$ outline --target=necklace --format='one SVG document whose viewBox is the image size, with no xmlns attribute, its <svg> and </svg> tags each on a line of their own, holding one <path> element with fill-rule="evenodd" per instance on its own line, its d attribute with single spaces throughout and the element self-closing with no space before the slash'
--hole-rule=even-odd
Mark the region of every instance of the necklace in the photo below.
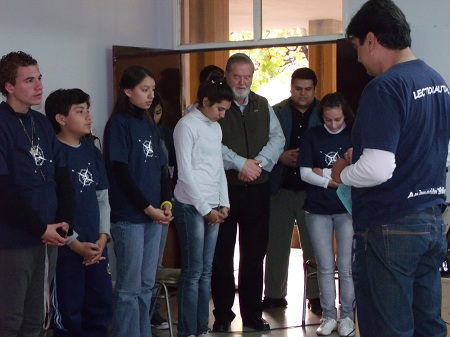
<svg viewBox="0 0 450 337">
<path fill-rule="evenodd" d="M 43 156 L 42 155 L 42 151 L 37 144 L 34 143 L 35 131 L 35 125 L 34 120 L 32 114 L 31 117 L 31 138 L 25 127 L 21 118 L 19 116 L 18 118 L 23 130 L 27 137 L 31 145 L 31 147 L 29 151 L 30 153 L 33 157 L 35 161 L 36 167 L 38 169 L 41 176 L 44 181 L 46 180 L 46 177 L 41 168 Z"/>
</svg>

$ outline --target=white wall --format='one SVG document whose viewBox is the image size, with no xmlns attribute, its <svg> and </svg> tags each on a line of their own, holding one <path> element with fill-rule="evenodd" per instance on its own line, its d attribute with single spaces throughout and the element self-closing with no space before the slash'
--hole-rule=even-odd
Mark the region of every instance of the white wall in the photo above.
<svg viewBox="0 0 450 337">
<path fill-rule="evenodd" d="M 37 59 L 44 77 L 45 98 L 51 91 L 60 88 L 79 87 L 91 95 L 95 134 L 102 136 L 105 123 L 113 106 L 112 77 L 112 45 L 159 48 L 172 49 L 175 40 L 174 29 L 175 12 L 173 8 L 177 1 L 171 0 L 0 0 L 0 56 L 12 51 L 22 50 L 31 54 Z M 417 57 L 422 58 L 440 72 L 450 84 L 450 45 L 448 38 L 450 31 L 448 16 L 450 12 L 450 0 L 423 1 L 419 0 L 396 0 L 405 13 L 412 27 L 413 49 Z M 344 28 L 350 18 L 365 1 L 361 0 L 344 0 Z M 42 106 L 37 109 L 43 111 Z"/>
<path fill-rule="evenodd" d="M 450 86 L 450 43 L 449 39 L 450 33 L 450 0 L 434 0 L 430 1 L 416 0 L 394 0 L 397 5 L 402 9 L 411 27 L 412 43 L 412 49 L 416 57 L 422 59 L 439 72 Z M 346 27 L 351 18 L 366 0 L 343 0 L 345 9 L 343 27 Z"/>
<path fill-rule="evenodd" d="M 158 39 L 160 27 L 155 19 L 160 4 L 157 0 L 21 0 L 0 0 L 0 57 L 11 51 L 21 50 L 31 54 L 39 63 L 43 78 L 45 97 L 52 91 L 59 88 L 79 87 L 90 94 L 94 124 L 94 132 L 100 137 L 113 104 L 112 81 L 112 45 L 144 47 L 157 47 L 160 43 Z M 43 111 L 43 103 L 37 110 Z"/>
</svg>

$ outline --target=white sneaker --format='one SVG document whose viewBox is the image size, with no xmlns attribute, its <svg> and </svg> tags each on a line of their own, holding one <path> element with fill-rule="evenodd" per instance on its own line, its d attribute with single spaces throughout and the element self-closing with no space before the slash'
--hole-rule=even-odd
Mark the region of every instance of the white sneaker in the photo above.
<svg viewBox="0 0 450 337">
<path fill-rule="evenodd" d="M 332 331 L 336 330 L 337 326 L 337 322 L 335 319 L 331 318 L 322 318 L 321 321 L 322 322 L 319 327 L 316 331 L 317 335 L 324 336 L 330 335 L 332 332 Z"/>
<path fill-rule="evenodd" d="M 355 336 L 355 325 L 353 321 L 353 320 L 348 317 L 345 318 L 338 321 L 338 332 L 341 337 L 346 337 Z"/>
</svg>

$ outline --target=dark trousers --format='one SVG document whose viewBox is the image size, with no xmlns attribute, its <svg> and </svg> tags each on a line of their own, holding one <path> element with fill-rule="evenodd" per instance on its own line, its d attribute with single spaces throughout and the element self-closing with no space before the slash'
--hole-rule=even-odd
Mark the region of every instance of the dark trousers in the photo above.
<svg viewBox="0 0 450 337">
<path fill-rule="evenodd" d="M 270 207 L 269 184 L 264 183 L 252 186 L 235 186 L 229 185 L 230 215 L 220 226 L 215 252 L 213 264 L 212 281 L 211 281 L 215 320 L 219 322 L 231 322 L 235 316 L 232 310 L 235 294 L 235 288 L 233 260 L 237 229 L 239 228 L 240 259 L 239 264 L 239 300 L 241 316 L 244 321 L 254 318 L 261 318 L 262 314 L 261 303 L 263 284 L 263 261 L 267 250 Z"/>
<path fill-rule="evenodd" d="M 38 336 L 42 328 L 46 314 L 44 306 L 44 281 L 52 279 L 55 269 L 58 250 L 55 246 L 46 246 L 44 244 L 34 247 L 15 249 L 0 249 L 0 337 L 20 336 L 25 337 L 34 336 Z M 47 256 L 49 265 L 48 278 L 45 274 L 46 254 Z"/>
<path fill-rule="evenodd" d="M 61 247 L 65 250 L 64 255 L 60 252 L 57 263 L 56 273 L 53 286 L 53 303 L 54 307 L 53 318 L 54 337 L 104 337 L 108 336 L 108 329 L 111 322 L 112 312 L 112 285 L 111 276 L 108 270 L 108 263 L 106 246 L 103 255 L 106 259 L 87 267 L 82 264 L 83 258 L 74 252 L 70 251 L 68 247 Z"/>
</svg>

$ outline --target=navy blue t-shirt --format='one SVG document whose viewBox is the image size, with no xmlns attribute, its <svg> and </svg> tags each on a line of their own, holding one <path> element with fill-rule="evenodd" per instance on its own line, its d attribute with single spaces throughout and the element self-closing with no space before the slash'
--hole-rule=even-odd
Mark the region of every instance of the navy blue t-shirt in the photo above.
<svg viewBox="0 0 450 337">
<path fill-rule="evenodd" d="M 71 173 L 71 181 L 74 188 L 76 204 L 75 215 L 72 227 L 79 234 L 78 240 L 82 242 L 94 242 L 98 239 L 99 233 L 99 225 L 100 219 L 99 206 L 96 192 L 102 190 L 108 189 L 109 186 L 104 165 L 100 151 L 92 144 L 82 139 L 80 146 L 76 147 L 71 146 L 61 143 L 63 157 L 69 168 Z"/>
<path fill-rule="evenodd" d="M 354 226 L 367 227 L 389 221 L 409 213 L 445 202 L 446 166 L 449 139 L 450 107 L 450 94 L 446 83 L 439 74 L 419 59 L 395 65 L 386 72 L 369 82 L 362 94 L 352 134 L 353 152 L 353 163 L 359 159 L 364 149 L 377 149 L 395 153 L 396 166 L 392 178 L 377 186 L 365 188 L 352 188 Z"/>
<path fill-rule="evenodd" d="M 338 159 L 344 156 L 345 152 L 351 147 L 351 136 L 350 129 L 347 127 L 337 134 L 332 134 L 327 131 L 323 125 L 308 129 L 304 136 L 301 148 L 301 154 L 299 157 L 299 163 L 300 167 L 319 168 L 323 169 L 332 167 L 333 163 Z M 318 186 L 306 184 L 306 197 L 304 207 L 307 212 L 315 214 L 338 214 L 347 212 L 344 206 L 337 196 L 335 188 L 325 188 Z"/>
<path fill-rule="evenodd" d="M 134 181 L 150 204 L 155 208 L 159 208 L 161 201 L 161 167 L 167 163 L 167 159 L 164 153 L 160 136 L 160 132 L 158 126 L 145 117 L 141 119 L 128 114 L 120 113 L 111 116 L 105 128 L 105 151 L 107 151 L 107 159 L 106 166 L 110 185 L 109 196 L 111 208 L 111 222 L 127 221 L 134 223 L 147 223 L 153 221 L 150 217 L 143 212 L 143 209 L 138 209 L 126 196 L 120 187 L 114 174 L 111 163 L 115 161 L 128 165 L 129 173 L 133 181 Z"/>
<path fill-rule="evenodd" d="M 5 102 L 0 103 L 0 175 L 8 176 L 13 194 L 19 197 L 32 209 L 37 213 L 43 224 L 54 224 L 57 206 L 56 185 L 54 178 L 55 167 L 63 167 L 64 163 L 59 153 L 60 147 L 56 139 L 55 133 L 48 119 L 42 114 L 32 109 L 26 114 L 18 114 Z M 36 246 L 42 244 L 42 240 L 38 237 L 23 229 L 9 223 L 4 219 L 0 218 L 0 248 L 23 248 Z"/>
</svg>

